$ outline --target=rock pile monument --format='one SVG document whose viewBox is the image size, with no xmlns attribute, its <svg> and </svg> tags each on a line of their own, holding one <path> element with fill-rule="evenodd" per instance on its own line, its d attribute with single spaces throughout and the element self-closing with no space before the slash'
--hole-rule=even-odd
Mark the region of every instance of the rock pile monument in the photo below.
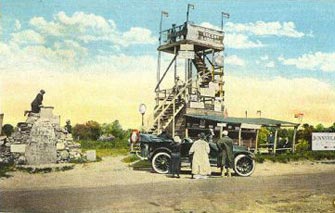
<svg viewBox="0 0 335 213">
<path fill-rule="evenodd" d="M 0 161 L 5 163 L 13 161 L 17 164 L 39 165 L 43 164 L 60 163 L 64 163 L 68 162 L 72 159 L 78 159 L 82 157 L 82 154 L 80 148 L 80 144 L 73 141 L 72 135 L 64 128 L 60 127 L 60 116 L 52 114 L 54 107 L 41 107 L 40 113 L 34 113 L 30 112 L 25 122 L 19 122 L 14 132 L 11 137 L 7 138 L 5 143 L 0 150 Z"/>
</svg>

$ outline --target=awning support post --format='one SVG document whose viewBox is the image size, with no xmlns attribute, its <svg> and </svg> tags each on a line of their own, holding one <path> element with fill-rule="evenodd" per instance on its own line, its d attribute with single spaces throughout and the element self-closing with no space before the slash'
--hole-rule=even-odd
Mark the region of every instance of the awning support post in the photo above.
<svg viewBox="0 0 335 213">
<path fill-rule="evenodd" d="M 255 148 L 254 153 L 257 153 L 258 147 L 258 139 L 259 133 L 259 129 L 256 130 L 256 135 Z"/>
<path fill-rule="evenodd" d="M 276 127 L 275 135 L 273 147 L 273 153 L 276 154 L 277 141 L 278 135 L 278 127 Z"/>
<path fill-rule="evenodd" d="M 299 126 L 295 126 L 294 129 L 293 139 L 292 144 L 292 153 L 295 153 L 295 150 L 296 146 L 295 148 L 296 141 L 297 127 Z"/>
</svg>

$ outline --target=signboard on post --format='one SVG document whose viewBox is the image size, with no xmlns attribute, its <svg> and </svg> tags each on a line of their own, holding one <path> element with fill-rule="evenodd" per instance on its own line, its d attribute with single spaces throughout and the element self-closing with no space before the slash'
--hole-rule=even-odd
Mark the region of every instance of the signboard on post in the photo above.
<svg viewBox="0 0 335 213">
<path fill-rule="evenodd" d="M 180 47 L 180 51 L 193 51 L 194 49 L 194 45 L 192 44 L 181 44 Z"/>
<path fill-rule="evenodd" d="M 179 51 L 178 53 L 178 57 L 184 59 L 194 59 L 194 52 L 192 51 Z"/>
<path fill-rule="evenodd" d="M 223 40 L 224 36 L 223 31 L 212 29 L 192 24 L 188 24 L 187 27 L 187 40 L 191 40 L 199 43 L 212 46 L 219 49 L 223 48 Z"/>
<path fill-rule="evenodd" d="M 313 151 L 322 150 L 324 151 L 329 150 L 335 150 L 335 133 L 322 132 L 319 133 L 312 133 L 312 149 Z"/>
</svg>

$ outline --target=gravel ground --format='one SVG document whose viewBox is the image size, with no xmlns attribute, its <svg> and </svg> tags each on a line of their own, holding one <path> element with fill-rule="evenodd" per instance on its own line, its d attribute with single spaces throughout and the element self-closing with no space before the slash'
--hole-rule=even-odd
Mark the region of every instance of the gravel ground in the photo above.
<svg viewBox="0 0 335 213">
<path fill-rule="evenodd" d="M 30 174 L 26 172 L 17 171 L 8 173 L 12 176 L 9 178 L 0 178 L 0 186 L 1 190 L 13 190 L 34 189 L 71 188 L 92 187 L 96 187 L 118 185 L 127 185 L 175 181 L 175 179 L 168 178 L 167 176 L 150 172 L 150 170 L 133 170 L 128 164 L 121 162 L 123 156 L 117 157 L 106 157 L 101 162 L 82 164 L 77 164 L 74 169 L 66 171 L 47 173 Z M 261 164 L 256 164 L 256 169 L 252 177 L 278 176 L 283 175 L 314 173 L 319 173 L 333 171 L 335 172 L 335 161 L 321 161 L 317 162 L 304 161 L 300 162 L 291 162 L 286 164 L 280 163 L 265 162 Z M 184 172 L 178 181 L 189 181 L 190 177 L 189 169 L 187 167 L 183 168 Z M 216 168 L 212 167 L 212 172 L 219 172 Z"/>
<path fill-rule="evenodd" d="M 32 174 L 18 171 L 10 173 L 11 177 L 0 179 L 0 211 L 13 212 L 143 212 L 184 212 L 193 213 L 202 212 L 316 212 L 335 212 L 335 162 L 331 161 L 309 162 L 311 161 L 295 162 L 284 164 L 267 162 L 257 165 L 255 172 L 251 177 L 245 178 L 240 177 L 224 178 L 215 175 L 206 180 L 190 180 L 190 169 L 184 168 L 180 179 L 168 178 L 167 176 L 149 172 L 151 169 L 141 170 L 133 170 L 128 164 L 121 162 L 123 157 L 106 157 L 101 162 L 84 164 L 77 164 L 73 170 L 58 172 Z M 216 168 L 212 168 L 214 173 L 217 172 Z"/>
</svg>

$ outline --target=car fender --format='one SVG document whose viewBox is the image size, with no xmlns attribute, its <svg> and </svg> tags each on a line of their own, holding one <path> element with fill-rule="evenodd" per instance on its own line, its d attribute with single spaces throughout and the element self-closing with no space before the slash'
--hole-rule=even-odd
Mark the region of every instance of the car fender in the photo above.
<svg viewBox="0 0 335 213">
<path fill-rule="evenodd" d="M 165 152 L 169 154 L 171 154 L 171 150 L 169 148 L 165 147 L 160 147 L 150 152 L 149 157 L 149 158 L 151 161 L 153 157 L 156 153 L 161 152 Z"/>
<path fill-rule="evenodd" d="M 255 159 L 255 154 L 248 151 L 239 151 L 234 153 L 234 158 L 239 155 L 242 154 L 248 155 L 249 156 L 253 159 Z"/>
</svg>

